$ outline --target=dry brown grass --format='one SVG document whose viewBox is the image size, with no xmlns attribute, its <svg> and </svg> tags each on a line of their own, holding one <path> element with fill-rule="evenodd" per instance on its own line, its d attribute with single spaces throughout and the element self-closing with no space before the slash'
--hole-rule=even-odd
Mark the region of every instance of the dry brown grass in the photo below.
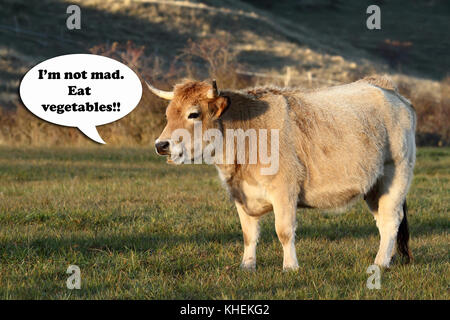
<svg viewBox="0 0 450 320">
<path fill-rule="evenodd" d="M 128 65 L 139 74 L 159 87 L 167 89 L 185 77 L 201 79 L 207 75 L 211 78 L 215 78 L 222 87 L 235 89 L 264 84 L 257 76 L 242 75 L 236 71 L 241 67 L 237 61 L 235 51 L 227 45 L 227 41 L 213 38 L 209 38 L 195 42 L 191 40 L 171 65 L 166 67 L 158 56 L 144 56 L 144 46 L 136 46 L 130 40 L 124 44 L 115 42 L 110 45 L 101 44 L 90 49 L 91 53 L 107 56 L 118 60 Z M 439 85 L 439 93 L 432 83 L 427 87 L 422 82 L 406 77 L 397 77 L 396 79 L 400 93 L 410 99 L 416 110 L 418 119 L 417 138 L 418 145 L 426 145 L 445 146 L 450 144 L 450 76 L 443 79 Z M 0 144 L 13 145 L 56 146 L 63 145 L 88 145 L 94 143 L 75 128 L 57 126 L 37 118 L 28 111 L 21 103 L 17 101 L 15 111 L 7 111 L 0 108 Z M 133 112 L 118 121 L 98 128 L 101 135 L 108 144 L 133 146 L 144 145 L 151 145 L 163 127 L 165 122 L 163 114 L 167 103 L 151 94 L 144 87 L 142 99 Z M 359 68 L 347 74 L 347 83 L 373 73 L 373 68 Z M 284 78 L 273 75 L 264 81 L 283 85 Z M 299 81 L 295 85 L 314 87 L 319 84 Z"/>
<path fill-rule="evenodd" d="M 448 76 L 439 83 L 439 89 L 423 88 L 418 88 L 417 85 L 424 85 L 424 83 L 417 84 L 410 80 L 406 79 L 398 81 L 398 86 L 399 92 L 410 100 L 416 111 L 418 121 L 416 133 L 417 137 L 416 141 L 418 145 L 445 146 L 450 144 L 450 77 Z"/>
<path fill-rule="evenodd" d="M 397 40 L 386 39 L 379 44 L 377 49 L 379 53 L 383 58 L 387 60 L 391 67 L 396 67 L 408 60 L 413 43 L 409 41 L 402 42 Z"/>
<path fill-rule="evenodd" d="M 251 78 L 241 76 L 235 72 L 237 66 L 234 55 L 221 40 L 209 39 L 196 43 L 191 40 L 181 56 L 169 67 L 169 72 L 164 72 L 160 59 L 156 56 L 143 56 L 144 47 L 135 45 L 130 40 L 124 44 L 115 42 L 110 45 L 101 44 L 90 49 L 91 53 L 110 57 L 123 62 L 133 69 L 145 79 L 149 80 L 157 86 L 166 89 L 170 89 L 170 85 L 178 82 L 184 77 L 196 78 L 204 74 L 191 58 L 196 57 L 206 61 L 208 68 L 207 72 L 223 86 L 230 88 L 246 87 L 251 85 Z M 0 144 L 7 145 L 29 145 L 38 146 L 89 145 L 94 143 L 83 135 L 77 128 L 64 127 L 49 123 L 36 117 L 24 107 L 22 103 L 17 102 L 14 110 L 8 111 L 0 107 Z M 167 103 L 150 93 L 144 85 L 141 101 L 133 111 L 125 117 L 113 123 L 98 127 L 99 133 L 108 144 L 134 146 L 152 144 L 163 127 L 165 122 L 164 111 Z M 181 62 L 182 68 L 175 68 L 176 62 Z"/>
</svg>

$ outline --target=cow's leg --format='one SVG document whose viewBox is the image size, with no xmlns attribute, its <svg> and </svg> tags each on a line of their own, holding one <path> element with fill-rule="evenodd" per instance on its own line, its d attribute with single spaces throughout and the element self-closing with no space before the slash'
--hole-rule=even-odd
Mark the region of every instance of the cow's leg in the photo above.
<svg viewBox="0 0 450 320">
<path fill-rule="evenodd" d="M 375 221 L 377 220 L 378 212 L 378 207 L 381 194 L 381 180 L 375 184 L 370 191 L 366 194 L 364 198 L 370 210 L 374 217 Z M 394 243 L 394 249 L 392 250 L 391 259 L 395 255 L 396 249 L 396 243 Z"/>
<path fill-rule="evenodd" d="M 278 196 L 274 197 L 273 206 L 275 217 L 275 226 L 278 237 L 283 247 L 283 270 L 297 270 L 299 266 L 298 265 L 295 246 L 296 213 L 296 201 L 292 196 L 290 200 L 286 193 L 284 194 L 278 194 Z"/>
<path fill-rule="evenodd" d="M 378 205 L 377 210 L 373 212 L 380 235 L 380 243 L 378 252 L 374 263 L 383 267 L 388 267 L 395 252 L 397 234 L 404 215 L 403 209 L 412 174 L 412 168 L 407 165 L 407 160 L 397 164 L 386 164 L 383 177 L 379 181 L 377 194 L 378 198 Z"/>
<path fill-rule="evenodd" d="M 241 268 L 250 270 L 254 270 L 256 267 L 256 248 L 259 236 L 259 217 L 256 217 L 248 215 L 240 204 L 236 202 L 236 205 L 240 220 L 243 233 L 244 241 L 244 252 L 241 265 Z"/>
</svg>

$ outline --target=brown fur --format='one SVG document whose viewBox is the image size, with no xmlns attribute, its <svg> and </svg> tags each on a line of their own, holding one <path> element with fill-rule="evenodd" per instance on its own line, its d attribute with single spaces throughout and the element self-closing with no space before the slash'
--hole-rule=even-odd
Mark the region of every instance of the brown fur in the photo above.
<svg viewBox="0 0 450 320">
<path fill-rule="evenodd" d="M 294 244 L 296 206 L 326 209 L 345 207 L 363 194 L 377 222 L 381 238 L 380 247 L 375 263 L 388 267 L 393 250 L 395 236 L 400 228 L 398 248 L 403 255 L 407 247 L 406 207 L 402 208 L 411 180 L 415 157 L 414 133 L 416 122 L 416 116 L 409 102 L 397 92 L 394 84 L 386 77 L 368 77 L 351 84 L 309 91 L 293 88 L 283 89 L 272 87 L 250 89 L 239 91 L 223 91 L 220 96 L 208 98 L 208 92 L 213 89 L 210 83 L 186 80 L 175 87 L 173 99 L 167 109 L 168 124 L 158 140 L 168 140 L 176 127 L 193 131 L 193 122 L 187 118 L 192 107 L 202 113 L 200 119 L 204 131 L 211 128 L 219 129 L 226 138 L 227 129 L 279 129 L 279 171 L 272 175 L 261 175 L 262 164 L 216 164 L 221 178 L 236 203 L 245 236 L 243 267 L 253 268 L 256 260 L 254 253 L 258 232 L 258 217 L 271 210 L 275 211 L 275 226 L 284 250 L 284 268 L 298 268 Z M 192 144 L 184 147 L 193 150 Z"/>
<path fill-rule="evenodd" d="M 397 91 L 398 90 L 396 85 L 392 82 L 392 80 L 385 76 L 368 76 L 358 81 L 366 82 L 384 89 L 395 91 Z"/>
</svg>

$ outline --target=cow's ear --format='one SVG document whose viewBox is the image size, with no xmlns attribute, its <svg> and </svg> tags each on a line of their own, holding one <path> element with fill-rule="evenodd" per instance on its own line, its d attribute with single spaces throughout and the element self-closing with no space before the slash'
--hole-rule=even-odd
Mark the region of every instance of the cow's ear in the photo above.
<svg viewBox="0 0 450 320">
<path fill-rule="evenodd" d="M 217 119 L 226 111 L 230 104 L 230 98 L 226 96 L 218 96 L 210 105 L 210 106 L 213 116 L 214 119 Z"/>
</svg>

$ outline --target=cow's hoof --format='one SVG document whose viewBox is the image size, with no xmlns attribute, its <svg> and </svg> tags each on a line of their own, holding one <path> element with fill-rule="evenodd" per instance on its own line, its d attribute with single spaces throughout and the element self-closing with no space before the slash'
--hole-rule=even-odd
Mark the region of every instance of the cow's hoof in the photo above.
<svg viewBox="0 0 450 320">
<path fill-rule="evenodd" d="M 240 266 L 241 269 L 244 270 L 251 271 L 255 271 L 256 269 L 256 262 L 252 261 L 247 261 L 249 262 L 242 262 Z"/>
<path fill-rule="evenodd" d="M 378 266 L 382 269 L 390 269 L 391 259 L 386 259 L 380 258 L 377 256 L 374 262 L 374 264 Z"/>
<path fill-rule="evenodd" d="M 294 264 L 296 265 L 284 265 L 283 267 L 283 271 L 286 272 L 297 271 L 299 268 L 298 264 Z"/>
</svg>

